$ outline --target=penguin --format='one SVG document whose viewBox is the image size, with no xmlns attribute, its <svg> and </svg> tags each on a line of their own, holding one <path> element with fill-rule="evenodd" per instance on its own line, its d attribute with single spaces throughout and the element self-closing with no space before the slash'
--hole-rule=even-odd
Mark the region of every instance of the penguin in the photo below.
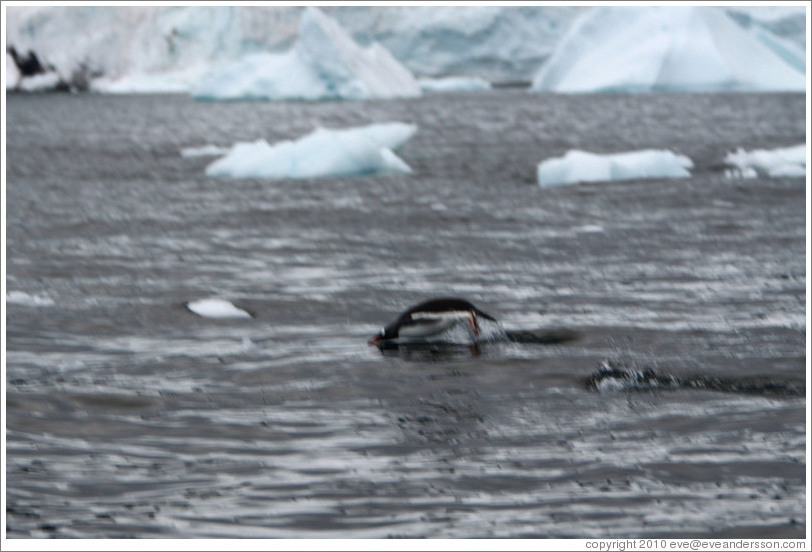
<svg viewBox="0 0 812 552">
<path fill-rule="evenodd" d="M 412 307 L 400 314 L 397 319 L 380 330 L 380 332 L 369 340 L 369 345 L 376 345 L 380 346 L 385 342 L 389 342 L 405 340 L 425 340 L 439 335 L 457 325 L 464 325 L 469 328 L 476 337 L 480 332 L 479 319 L 497 322 L 495 318 L 479 309 L 467 300 L 456 298 L 445 297 L 428 300 Z"/>
</svg>

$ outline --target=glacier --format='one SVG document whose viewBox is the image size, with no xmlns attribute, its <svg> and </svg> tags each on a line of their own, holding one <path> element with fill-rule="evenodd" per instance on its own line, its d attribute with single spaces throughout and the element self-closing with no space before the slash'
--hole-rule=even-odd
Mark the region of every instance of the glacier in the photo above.
<svg viewBox="0 0 812 552">
<path fill-rule="evenodd" d="M 410 167 L 393 152 L 417 132 L 417 126 L 396 121 L 337 130 L 322 128 L 294 141 L 286 140 L 271 145 L 263 139 L 252 142 L 238 142 L 221 158 L 210 164 L 205 170 L 209 177 L 235 178 L 291 179 L 411 173 Z"/>
<path fill-rule="evenodd" d="M 676 154 L 668 150 L 659 150 L 650 149 L 602 155 L 578 150 L 570 150 L 564 156 L 545 160 L 537 165 L 537 182 L 542 188 L 584 182 L 593 182 L 638 179 L 666 178 L 673 179 L 690 177 L 689 169 L 693 168 L 693 162 L 688 157 Z"/>
<path fill-rule="evenodd" d="M 57 78 L 23 78 L 21 90 L 41 90 L 65 82 L 73 90 L 89 89 L 103 93 L 171 92 L 184 94 L 217 71 L 249 88 L 252 72 L 257 72 L 256 80 L 263 80 L 262 56 L 284 56 L 273 60 L 281 70 L 300 65 L 291 52 L 301 52 L 299 26 L 307 9 L 299 6 L 4 6 L 7 43 L 22 51 L 34 50 L 44 62 L 55 67 Z M 553 6 L 323 6 L 319 8 L 342 28 L 362 53 L 349 66 L 366 57 L 389 55 L 418 78 L 470 77 L 498 84 L 528 84 L 542 71 L 548 74 L 542 83 L 545 91 L 604 90 L 607 85 L 629 88 L 629 83 L 611 81 L 634 72 L 626 69 L 617 51 L 602 64 L 604 47 L 619 43 L 620 37 L 598 24 L 608 8 Z M 651 71 L 656 62 L 653 52 L 646 52 L 642 45 L 668 50 L 660 30 L 668 30 L 677 55 L 709 47 L 718 69 L 732 57 L 739 59 L 736 72 L 753 75 L 754 69 L 741 68 L 741 60 L 755 59 L 765 74 L 755 82 L 729 80 L 723 85 L 758 90 L 768 74 L 781 73 L 797 84 L 805 75 L 806 18 L 804 6 L 729 6 L 724 9 L 696 8 L 731 15 L 719 25 L 692 24 L 678 29 L 682 16 L 651 18 L 656 27 L 643 26 L 636 8 L 625 8 L 627 17 L 615 17 L 616 26 L 638 35 L 629 39 L 630 49 Z M 17 83 L 16 67 L 6 56 L 6 89 L 14 89 Z M 691 75 L 681 70 L 667 84 L 683 89 L 696 89 L 696 81 L 684 86 L 674 78 Z M 585 19 L 592 19 L 596 35 L 585 34 Z M 801 75 L 778 70 L 781 60 Z M 739 37 L 719 47 L 715 40 L 732 36 Z M 691 8 L 667 7 L 660 10 L 683 10 Z M 578 61 L 578 69 L 565 66 Z M 714 67 L 700 63 L 706 72 Z M 643 78 L 639 88 L 648 86 Z"/>
<path fill-rule="evenodd" d="M 566 6 L 389 6 L 372 9 L 363 7 L 349 7 L 337 8 L 330 12 L 348 32 L 360 40 L 373 40 L 379 42 L 416 75 L 423 78 L 476 77 L 495 83 L 528 83 L 576 17 L 589 8 Z"/>
<path fill-rule="evenodd" d="M 795 146 L 770 150 L 762 149 L 747 151 L 742 148 L 727 154 L 724 161 L 731 168 L 726 171 L 727 176 L 748 178 L 757 177 L 806 177 L 806 144 L 799 144 Z"/>
<path fill-rule="evenodd" d="M 335 21 L 318 8 L 308 7 L 302 17 L 295 46 L 284 54 L 255 53 L 206 73 L 192 89 L 192 96 L 198 99 L 253 99 L 294 100 L 357 99 L 415 97 L 421 94 L 420 86 L 409 70 L 404 67 L 385 49 L 376 43 L 362 49 Z"/>
<path fill-rule="evenodd" d="M 788 63 L 787 58 L 794 55 L 790 48 L 777 48 L 786 44 L 765 41 L 766 31 L 753 32 L 741 27 L 724 9 L 709 7 L 601 7 L 587 13 L 577 21 L 533 79 L 532 90 L 565 93 L 601 92 L 726 91 L 804 91 L 806 83 L 805 72 L 798 70 L 798 63 Z"/>
</svg>

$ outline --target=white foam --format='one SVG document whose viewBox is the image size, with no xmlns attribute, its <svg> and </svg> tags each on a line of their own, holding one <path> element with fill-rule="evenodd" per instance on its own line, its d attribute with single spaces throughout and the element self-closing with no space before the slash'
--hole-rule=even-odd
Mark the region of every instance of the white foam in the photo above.
<svg viewBox="0 0 812 552">
<path fill-rule="evenodd" d="M 202 146 L 182 148 L 181 153 L 181 157 L 194 157 L 217 156 L 221 156 L 227 154 L 230 148 L 217 146 L 215 145 L 210 144 Z"/>
<path fill-rule="evenodd" d="M 667 150 L 644 150 L 602 155 L 578 150 L 571 150 L 562 157 L 549 159 L 540 163 L 537 168 L 537 178 L 540 186 L 546 187 L 586 182 L 660 178 L 686 178 L 690 176 L 689 169 L 694 166 L 690 159 Z"/>
<path fill-rule="evenodd" d="M 346 176 L 376 174 L 409 173 L 412 169 L 392 151 L 412 137 L 418 128 L 414 125 L 394 122 L 337 130 L 320 128 L 308 135 L 294 141 L 283 141 L 272 145 L 264 140 L 235 144 L 224 157 L 210 164 L 205 171 L 208 176 L 234 178 L 310 178 L 330 176 Z"/>
<path fill-rule="evenodd" d="M 228 301 L 217 298 L 209 298 L 189 302 L 185 305 L 192 312 L 202 317 L 218 319 L 235 318 L 252 318 L 251 314 L 244 310 L 240 309 Z"/>
<path fill-rule="evenodd" d="M 7 304 L 13 304 L 36 307 L 51 306 L 55 304 L 54 300 L 47 296 L 30 294 L 20 291 L 10 291 L 6 293 L 6 300 Z"/>
</svg>

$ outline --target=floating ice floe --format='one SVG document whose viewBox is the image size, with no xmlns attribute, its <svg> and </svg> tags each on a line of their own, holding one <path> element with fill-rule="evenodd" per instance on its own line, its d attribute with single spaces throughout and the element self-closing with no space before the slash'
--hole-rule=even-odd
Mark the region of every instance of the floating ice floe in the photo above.
<svg viewBox="0 0 812 552">
<path fill-rule="evenodd" d="M 486 80 L 476 77 L 444 77 L 446 78 L 428 79 L 419 79 L 420 88 L 425 92 L 446 92 L 491 90 L 491 84 Z"/>
<path fill-rule="evenodd" d="M 806 79 L 804 71 L 798 70 L 799 60 L 788 62 L 788 58 L 798 57 L 799 49 L 788 50 L 784 41 L 770 41 L 766 30 L 750 31 L 737 24 L 723 9 L 710 7 L 602 7 L 588 12 L 574 24 L 533 80 L 532 89 L 536 91 L 568 92 L 747 91 L 805 91 Z"/>
<path fill-rule="evenodd" d="M 193 87 L 192 94 L 195 98 L 208 100 L 259 99 L 299 99 L 303 100 L 419 97 L 421 90 L 414 76 L 377 42 L 363 49 L 336 22 L 316 7 L 309 7 L 304 12 L 299 27 L 298 40 L 292 49 L 282 54 L 258 53 L 246 56 L 234 62 L 212 70 Z"/>
<path fill-rule="evenodd" d="M 741 148 L 734 152 L 728 154 L 725 158 L 725 164 L 733 168 L 726 170 L 726 175 L 730 177 L 742 177 L 747 178 L 759 176 L 764 177 L 804 177 L 806 173 L 806 147 L 804 143 L 795 146 L 770 150 L 760 150 L 746 151 Z"/>
<path fill-rule="evenodd" d="M 395 173 L 411 173 L 410 167 L 393 152 L 412 137 L 418 128 L 414 125 L 392 122 L 338 130 L 321 128 L 295 141 L 283 141 L 272 145 L 264 140 L 249 143 L 241 142 L 234 145 L 225 156 L 209 165 L 206 170 L 207 176 L 233 178 L 306 178 L 388 174 Z"/>
<path fill-rule="evenodd" d="M 219 298 L 208 298 L 189 302 L 185 305 L 190 311 L 202 317 L 218 319 L 237 318 L 252 318 L 252 315 L 246 311 L 237 307 L 230 302 Z"/>
<path fill-rule="evenodd" d="M 545 187 L 586 182 L 660 178 L 685 178 L 690 177 L 689 169 L 693 168 L 693 163 L 688 157 L 676 154 L 668 150 L 654 150 L 650 149 L 612 154 L 596 154 L 578 150 L 571 150 L 562 157 L 548 159 L 540 163 L 537 168 L 538 185 Z"/>
</svg>

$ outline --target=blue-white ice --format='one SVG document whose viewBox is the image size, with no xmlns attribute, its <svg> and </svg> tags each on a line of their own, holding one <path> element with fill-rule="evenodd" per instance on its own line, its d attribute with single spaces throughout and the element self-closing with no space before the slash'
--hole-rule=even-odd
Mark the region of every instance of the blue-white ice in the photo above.
<svg viewBox="0 0 812 552">
<path fill-rule="evenodd" d="M 320 128 L 300 139 L 270 144 L 263 139 L 253 142 L 242 142 L 234 145 L 225 156 L 209 165 L 206 170 L 207 176 L 227 178 L 257 178 L 270 179 L 332 177 L 405 173 L 411 172 L 410 167 L 393 152 L 411 138 L 417 130 L 417 126 L 398 122 L 391 122 L 339 130 Z"/>
<path fill-rule="evenodd" d="M 770 150 L 757 150 L 747 151 L 741 148 L 734 152 L 729 153 L 725 158 L 725 164 L 733 168 L 726 173 L 732 177 L 738 176 L 747 178 L 759 176 L 764 177 L 806 177 L 806 144 L 800 144 L 795 146 Z"/>
<path fill-rule="evenodd" d="M 441 78 L 450 75 L 476 77 L 492 82 L 527 82 L 548 56 L 574 19 L 587 8 L 567 6 L 503 6 L 495 3 L 489 6 L 404 6 L 380 8 L 373 14 L 357 7 L 349 14 L 336 13 L 343 27 L 359 38 L 369 36 L 383 45 L 415 74 L 421 77 Z"/>
<path fill-rule="evenodd" d="M 788 43 L 765 40 L 770 34 L 761 28 L 756 32 L 743 28 L 722 9 L 709 7 L 602 7 L 587 13 L 575 23 L 557 47 L 555 52 L 534 78 L 532 88 L 537 91 L 568 92 L 733 91 L 804 91 L 806 82 L 805 73 L 798 69 L 804 50 L 791 48 Z"/>
<path fill-rule="evenodd" d="M 237 307 L 230 302 L 219 298 L 209 298 L 189 302 L 185 305 L 192 312 L 204 318 L 224 319 L 233 318 L 252 318 L 252 316 L 246 311 Z"/>
<path fill-rule="evenodd" d="M 629 45 L 642 51 L 640 59 L 646 62 L 645 47 L 663 50 L 665 35 L 675 42 L 675 53 L 706 50 L 725 60 L 731 47 L 739 58 L 750 60 L 751 42 L 755 39 L 791 67 L 804 72 L 805 18 L 804 6 L 762 7 L 729 6 L 726 11 L 736 13 L 739 25 L 731 32 L 741 38 L 720 45 L 715 42 L 726 34 L 698 25 L 676 29 L 678 17 L 652 28 L 639 24 L 635 9 L 628 8 L 629 18 L 620 18 L 593 36 L 583 30 L 583 22 L 570 29 L 579 16 L 592 12 L 594 8 L 549 6 L 335 6 L 322 8 L 360 44 L 379 43 L 413 74 L 423 78 L 451 75 L 482 78 L 491 82 L 531 80 L 565 35 L 569 57 L 563 58 L 559 47 L 556 73 L 570 61 L 590 55 L 599 63 L 578 66 L 566 79 L 547 81 L 545 90 L 555 90 L 557 86 L 573 87 L 580 78 L 591 78 L 587 70 L 602 64 L 608 36 L 615 28 L 619 37 L 631 31 L 639 34 L 629 38 Z M 101 92 L 187 92 L 202 76 L 232 63 L 245 62 L 248 69 L 254 67 L 244 59 L 254 54 L 278 54 L 296 49 L 299 22 L 305 10 L 297 6 L 29 6 L 8 6 L 6 13 L 7 42 L 23 52 L 33 49 L 46 64 L 52 64 L 66 81 L 84 65 L 92 81 L 91 88 Z M 622 76 L 628 71 L 609 55 L 604 73 Z M 7 63 L 6 88 L 12 88 L 18 82 L 14 63 Z M 22 87 L 39 89 L 47 83 L 33 79 Z M 590 17 L 600 22 L 606 12 L 596 12 Z M 579 86 L 587 89 L 608 79 Z M 241 81 L 250 76 L 235 69 Z"/>
<path fill-rule="evenodd" d="M 284 53 L 255 53 L 210 71 L 192 88 L 192 96 L 201 99 L 301 99 L 308 100 L 390 98 L 420 96 L 421 90 L 414 76 L 381 46 L 375 43 L 365 48 L 360 47 L 335 21 L 318 8 L 310 7 L 305 11 L 300 23 L 297 42 L 292 49 Z"/>
<path fill-rule="evenodd" d="M 672 179 L 689 177 L 693 163 L 688 157 L 676 154 L 668 150 L 651 150 L 644 150 L 602 155 L 578 150 L 571 150 L 562 157 L 548 159 L 540 163 L 537 168 L 537 179 L 540 186 L 547 187 L 584 182 L 612 181 L 619 180 L 665 178 Z"/>
</svg>

